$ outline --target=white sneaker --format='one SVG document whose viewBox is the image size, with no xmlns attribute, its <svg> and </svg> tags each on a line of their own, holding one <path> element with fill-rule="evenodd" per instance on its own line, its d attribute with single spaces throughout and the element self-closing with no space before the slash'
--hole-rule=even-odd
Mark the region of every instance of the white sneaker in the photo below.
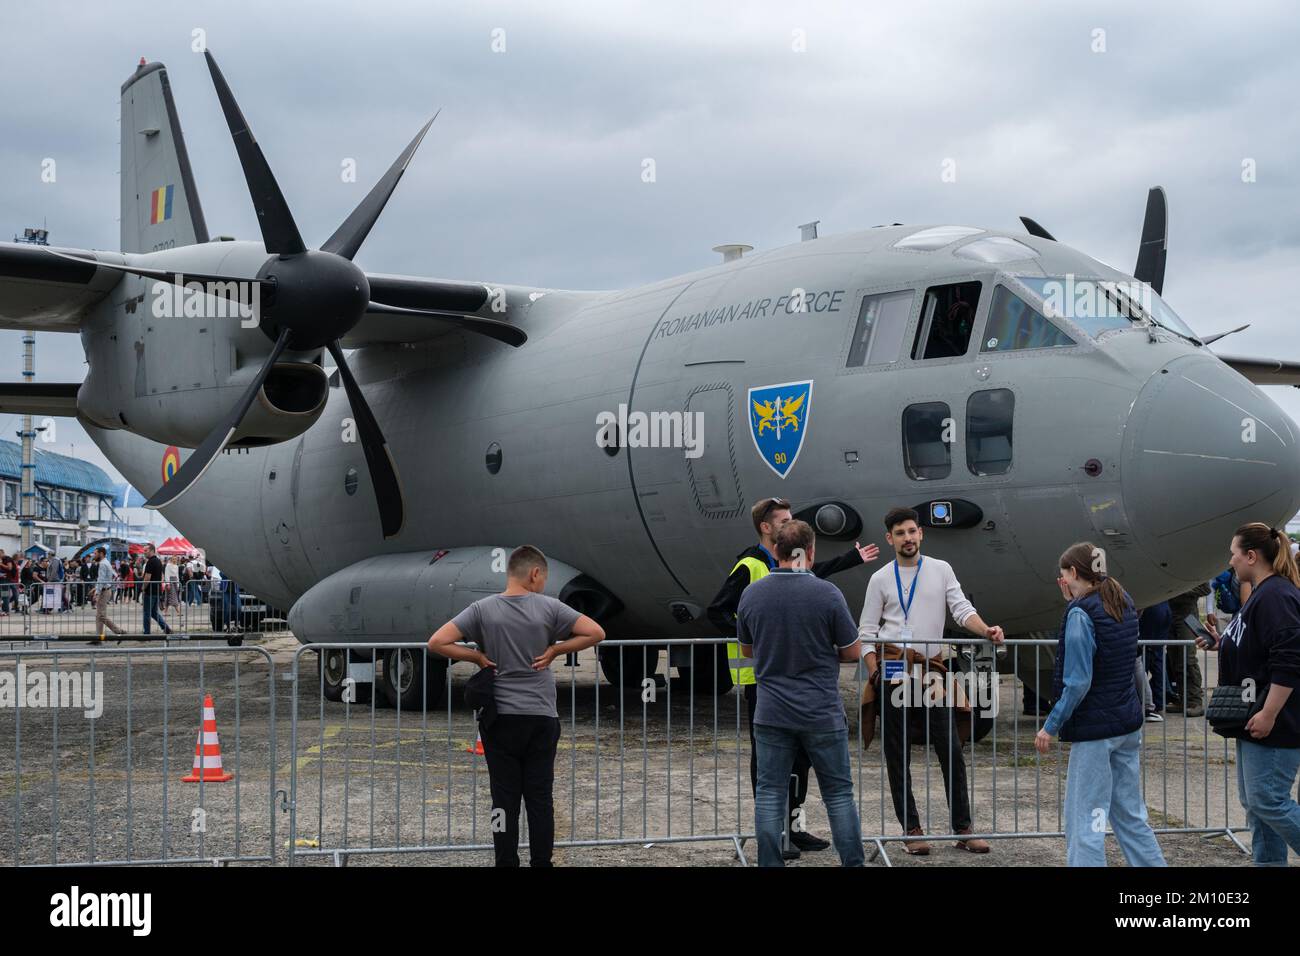
<svg viewBox="0 0 1300 956">
<path fill-rule="evenodd" d="M 1164 717 L 1156 711 L 1151 711 L 1146 714 L 1145 721 L 1148 722 L 1164 722 Z"/>
</svg>

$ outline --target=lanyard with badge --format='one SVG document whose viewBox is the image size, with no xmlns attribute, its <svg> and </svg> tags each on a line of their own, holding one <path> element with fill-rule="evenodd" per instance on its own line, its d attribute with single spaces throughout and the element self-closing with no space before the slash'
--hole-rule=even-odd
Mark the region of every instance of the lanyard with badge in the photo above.
<svg viewBox="0 0 1300 956">
<path fill-rule="evenodd" d="M 907 646 L 912 643 L 913 632 L 909 622 L 909 614 L 914 598 L 923 558 L 918 558 L 915 575 L 908 591 L 906 598 L 904 598 L 898 562 L 894 561 L 894 570 L 898 597 L 904 620 L 903 624 L 900 630 L 900 644 Z M 886 678 L 894 680 L 901 679 L 906 669 L 904 659 L 896 662 L 886 662 L 886 664 L 897 664 L 895 668 L 886 667 Z"/>
</svg>

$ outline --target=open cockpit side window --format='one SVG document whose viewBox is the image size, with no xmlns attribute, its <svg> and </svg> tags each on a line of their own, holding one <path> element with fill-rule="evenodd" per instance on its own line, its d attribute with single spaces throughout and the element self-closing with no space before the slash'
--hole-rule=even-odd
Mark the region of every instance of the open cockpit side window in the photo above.
<svg viewBox="0 0 1300 956">
<path fill-rule="evenodd" d="M 976 281 L 933 286 L 926 291 L 912 351 L 912 359 L 931 359 L 963 356 L 968 351 L 981 291 L 981 283 Z"/>
</svg>

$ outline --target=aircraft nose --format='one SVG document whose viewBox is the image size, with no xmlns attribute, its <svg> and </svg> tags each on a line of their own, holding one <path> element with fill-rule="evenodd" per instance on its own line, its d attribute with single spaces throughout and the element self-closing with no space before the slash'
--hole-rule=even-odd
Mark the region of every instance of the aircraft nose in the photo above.
<svg viewBox="0 0 1300 956">
<path fill-rule="evenodd" d="M 1138 544 L 1173 576 L 1189 580 L 1206 579 L 1225 567 L 1232 533 L 1242 523 L 1259 520 L 1281 528 L 1300 508 L 1300 431 L 1285 412 L 1249 381 L 1213 357 L 1203 353 L 1181 357 L 1152 375 L 1139 393 L 1125 427 L 1122 485 L 1127 509 Z"/>
</svg>

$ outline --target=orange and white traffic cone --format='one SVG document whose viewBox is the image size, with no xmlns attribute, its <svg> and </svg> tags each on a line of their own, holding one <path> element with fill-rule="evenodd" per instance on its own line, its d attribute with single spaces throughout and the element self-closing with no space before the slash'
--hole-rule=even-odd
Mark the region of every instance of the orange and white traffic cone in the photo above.
<svg viewBox="0 0 1300 956">
<path fill-rule="evenodd" d="M 474 745 L 466 747 L 465 752 L 481 756 L 485 756 L 485 753 L 481 736 L 481 733 L 476 733 L 476 741 Z"/>
<path fill-rule="evenodd" d="M 207 695 L 204 700 L 202 726 L 197 740 L 193 768 L 191 774 L 182 778 L 182 782 L 224 782 L 233 779 L 233 774 L 223 772 L 222 763 L 213 702 L 211 695 Z"/>
</svg>

